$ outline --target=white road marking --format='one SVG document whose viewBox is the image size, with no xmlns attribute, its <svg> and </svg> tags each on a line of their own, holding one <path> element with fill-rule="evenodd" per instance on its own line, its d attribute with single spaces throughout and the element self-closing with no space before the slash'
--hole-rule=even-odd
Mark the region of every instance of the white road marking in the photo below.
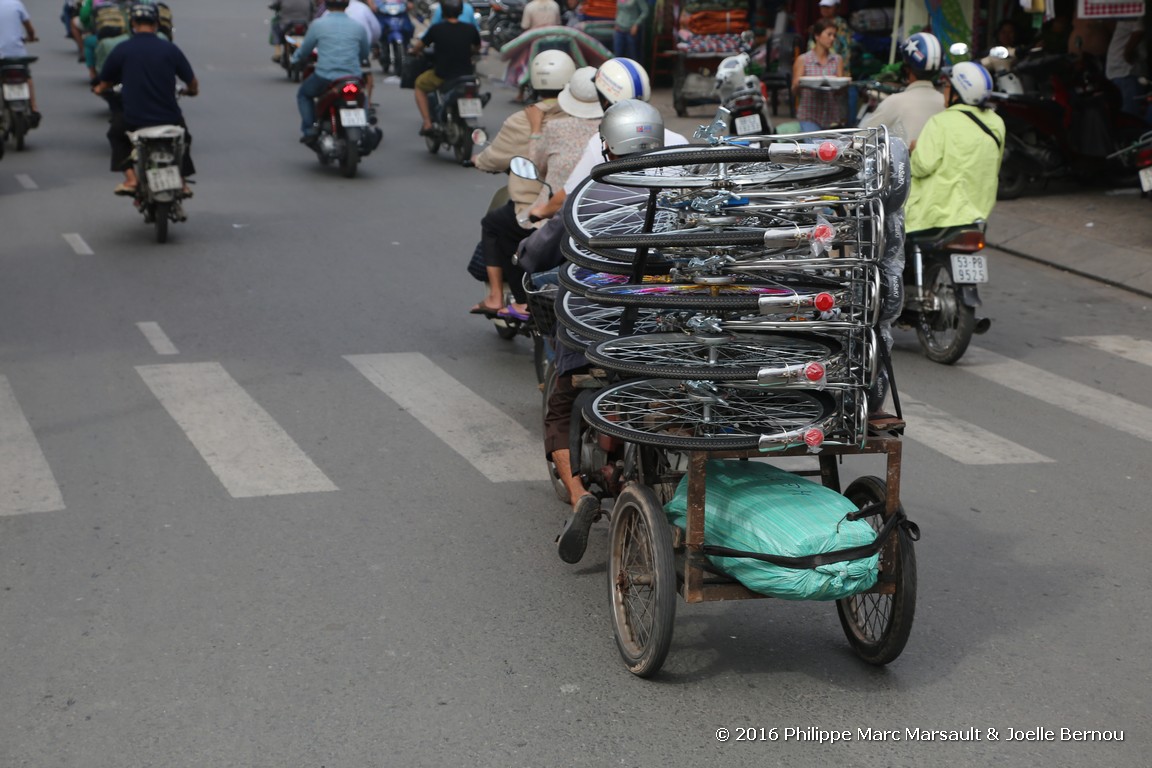
<svg viewBox="0 0 1152 768">
<path fill-rule="evenodd" d="M 26 190 L 35 190 L 39 189 L 38 185 L 35 182 L 28 174 L 16 174 L 15 177 L 19 184 Z"/>
<path fill-rule="evenodd" d="M 473 392 L 419 353 L 347 355 L 345 358 L 373 384 L 397 403 L 493 482 L 537 481 L 546 478 L 540 435 L 532 434 L 509 416 Z"/>
<path fill-rule="evenodd" d="M 901 392 L 901 405 L 906 423 L 905 436 L 963 464 L 976 465 L 1048 463 L 1054 460 L 968 422 L 956 418 L 941 410 L 908 396 L 906 392 Z"/>
<path fill-rule="evenodd" d="M 1065 340 L 1112 354 L 1137 363 L 1152 367 L 1152 341 L 1145 340 L 1123 335 L 1114 335 L 1110 336 L 1095 336 L 1067 337 Z"/>
<path fill-rule="evenodd" d="M 136 370 L 171 416 L 183 430 L 231 496 L 239 498 L 337 490 L 335 486 L 279 426 L 217 362 L 137 366 Z"/>
<path fill-rule="evenodd" d="M 1152 442 L 1152 409 L 1023 363 L 1018 362 L 985 349 L 972 347 L 962 362 L 962 369 L 1005 387 L 1147 441 Z"/>
<path fill-rule="evenodd" d="M 150 321 L 138 322 L 137 326 L 151 345 L 156 353 L 162 355 L 175 355 L 179 354 L 178 350 L 162 330 L 158 323 Z"/>
<path fill-rule="evenodd" d="M 0 375 L 0 516 L 64 510 L 65 506 L 59 487 L 29 423 L 19 405 L 6 377 Z"/>
<path fill-rule="evenodd" d="M 71 233 L 62 235 L 77 255 L 94 255 L 94 252 L 79 234 Z"/>
</svg>

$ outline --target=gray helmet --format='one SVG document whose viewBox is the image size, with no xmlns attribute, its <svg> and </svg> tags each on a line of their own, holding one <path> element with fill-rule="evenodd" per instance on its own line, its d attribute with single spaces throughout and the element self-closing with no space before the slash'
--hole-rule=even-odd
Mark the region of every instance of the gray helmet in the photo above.
<svg viewBox="0 0 1152 768">
<path fill-rule="evenodd" d="M 130 8 L 129 14 L 131 22 L 136 23 L 142 23 L 154 25 L 158 24 L 159 20 L 159 12 L 155 5 L 148 3 L 137 3 Z"/>
<path fill-rule="evenodd" d="M 662 115 L 656 107 L 637 99 L 624 99 L 613 104 L 605 111 L 600 126 L 600 134 L 607 150 L 617 156 L 625 156 L 638 152 L 662 148 L 664 144 L 664 123 Z"/>
</svg>

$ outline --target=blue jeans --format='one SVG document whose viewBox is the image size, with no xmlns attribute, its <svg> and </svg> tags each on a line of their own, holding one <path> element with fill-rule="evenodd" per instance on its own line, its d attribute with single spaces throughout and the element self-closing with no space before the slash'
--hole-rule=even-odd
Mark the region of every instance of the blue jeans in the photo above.
<svg viewBox="0 0 1152 768">
<path fill-rule="evenodd" d="M 614 30 L 613 35 L 613 52 L 616 57 L 624 57 L 632 59 L 636 61 L 640 61 L 640 34 L 633 35 L 627 30 Z"/>
<path fill-rule="evenodd" d="M 323 79 L 313 74 L 302 82 L 297 92 L 297 101 L 298 109 L 301 119 L 301 133 L 306 133 L 312 128 L 316 120 L 315 115 L 315 99 L 322 95 L 330 86 L 332 81 Z"/>
</svg>

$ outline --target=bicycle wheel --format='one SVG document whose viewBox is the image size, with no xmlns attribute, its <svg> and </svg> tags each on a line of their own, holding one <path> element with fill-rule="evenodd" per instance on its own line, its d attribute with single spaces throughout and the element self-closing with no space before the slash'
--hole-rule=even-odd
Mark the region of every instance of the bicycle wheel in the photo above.
<svg viewBox="0 0 1152 768">
<path fill-rule="evenodd" d="M 662 507 L 651 490 L 636 483 L 629 483 L 617 498 L 612 512 L 609 536 L 608 589 L 614 636 L 621 656 L 630 671 L 643 679 L 658 672 L 667 656 L 674 628 L 676 583 L 672 536 Z"/>
<path fill-rule="evenodd" d="M 630 442 L 687 450 L 747 450 L 768 445 L 778 448 L 804 444 L 810 430 L 830 431 L 836 415 L 835 400 L 826 392 L 758 387 L 755 383 L 682 382 L 672 379 L 644 379 L 627 381 L 602 391 L 585 409 L 584 418 L 597 430 Z"/>
<path fill-rule="evenodd" d="M 594 251 L 580 244 L 572 236 L 562 240 L 561 251 L 567 260 L 576 265 L 592 271 L 626 275 L 632 274 L 635 250 L 602 249 L 598 251 Z M 658 252 L 650 252 L 646 258 L 644 274 L 649 275 L 667 274 L 670 269 L 678 263 L 679 259 L 670 259 Z"/>
<path fill-rule="evenodd" d="M 791 163 L 772 158 L 776 153 L 771 146 L 760 148 L 722 147 L 668 148 L 611 161 L 598 165 L 592 172 L 592 178 L 615 186 L 650 189 L 687 188 L 709 187 L 721 185 L 728 187 L 785 186 L 818 182 L 827 183 L 857 176 L 857 169 L 818 160 L 812 162 L 798 158 Z"/>
<path fill-rule="evenodd" d="M 623 311 L 621 307 L 603 306 L 571 292 L 563 291 L 556 303 L 557 318 L 561 325 L 581 339 L 592 341 L 599 341 L 619 336 L 620 322 Z M 634 326 L 635 333 L 654 333 L 669 329 L 665 327 L 665 313 L 652 309 L 640 308 Z"/>
<path fill-rule="evenodd" d="M 897 527 L 889 541 L 881 551 L 880 571 L 877 588 L 884 591 L 860 593 L 837 601 L 837 609 L 840 621 L 850 645 L 863 660 L 871 664 L 884 665 L 897 658 L 906 645 L 914 618 L 917 586 L 916 561 L 911 538 L 903 527 Z M 848 486 L 844 496 L 861 508 L 869 504 L 883 502 L 888 494 L 885 481 L 873 476 L 865 476 L 857 479 Z M 867 518 L 876 530 L 883 524 L 879 516 Z"/>
<path fill-rule="evenodd" d="M 762 386 L 790 384 L 811 387 L 825 381 L 829 370 L 844 371 L 842 345 L 834 338 L 805 334 L 743 334 L 695 335 L 679 333 L 665 333 L 623 337 L 603 341 L 585 351 L 589 362 L 631 376 L 648 376 L 660 378 L 723 380 L 757 380 Z"/>
<path fill-rule="evenodd" d="M 564 207 L 564 219 L 566 231 L 579 242 L 586 244 L 591 236 L 605 234 L 629 234 L 643 231 L 651 195 L 647 191 L 625 189 L 587 179 L 570 195 L 570 201 Z M 656 231 L 681 228 L 680 215 L 676 211 L 659 209 L 655 212 L 654 227 Z"/>
</svg>

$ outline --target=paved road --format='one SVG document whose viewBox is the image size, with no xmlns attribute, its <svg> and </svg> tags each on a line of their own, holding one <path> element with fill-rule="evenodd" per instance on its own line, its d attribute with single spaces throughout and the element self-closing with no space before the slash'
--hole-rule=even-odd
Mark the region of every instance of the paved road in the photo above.
<svg viewBox="0 0 1152 768">
<path fill-rule="evenodd" d="M 424 152 L 409 94 L 384 83 L 377 93 L 387 137 L 356 180 L 343 180 L 295 144 L 293 90 L 267 60 L 261 8 L 207 0 L 179 8 L 177 37 L 199 70 L 204 95 L 186 104 L 202 181 L 169 245 L 158 247 L 127 201 L 111 196 L 101 113 L 43 6 L 35 20 L 44 38 L 36 71 L 46 116 L 28 151 L 0 160 L 0 690 L 0 766 L 193 767 L 852 765 L 1146 766 L 1149 734 L 1147 515 L 1152 355 L 1146 301 L 1128 293 L 996 253 L 985 299 L 993 330 L 954 368 L 926 362 L 909 333 L 898 336 L 897 371 L 912 417 L 905 446 L 904 504 L 921 528 L 917 619 L 907 651 L 886 669 L 867 668 L 850 653 L 830 604 L 762 602 L 681 606 L 666 672 L 650 683 L 631 678 L 617 659 L 607 615 L 602 527 L 579 567 L 561 564 L 550 545 L 562 517 L 536 456 L 539 403 L 527 344 L 501 341 L 484 321 L 464 314 L 481 292 L 463 271 L 486 200 L 500 181 Z M 1124 742 L 1005 742 L 1010 728 L 1124 730 Z M 980 742 L 861 741 L 860 729 L 980 729 Z M 797 728 L 785 742 L 717 742 L 719 728 Z M 818 743 L 810 730 L 851 730 L 851 742 Z M 498 90 L 488 120 L 497 127 L 512 93 Z M 845 476 L 880 470 L 861 457 L 845 464 Z"/>
</svg>

